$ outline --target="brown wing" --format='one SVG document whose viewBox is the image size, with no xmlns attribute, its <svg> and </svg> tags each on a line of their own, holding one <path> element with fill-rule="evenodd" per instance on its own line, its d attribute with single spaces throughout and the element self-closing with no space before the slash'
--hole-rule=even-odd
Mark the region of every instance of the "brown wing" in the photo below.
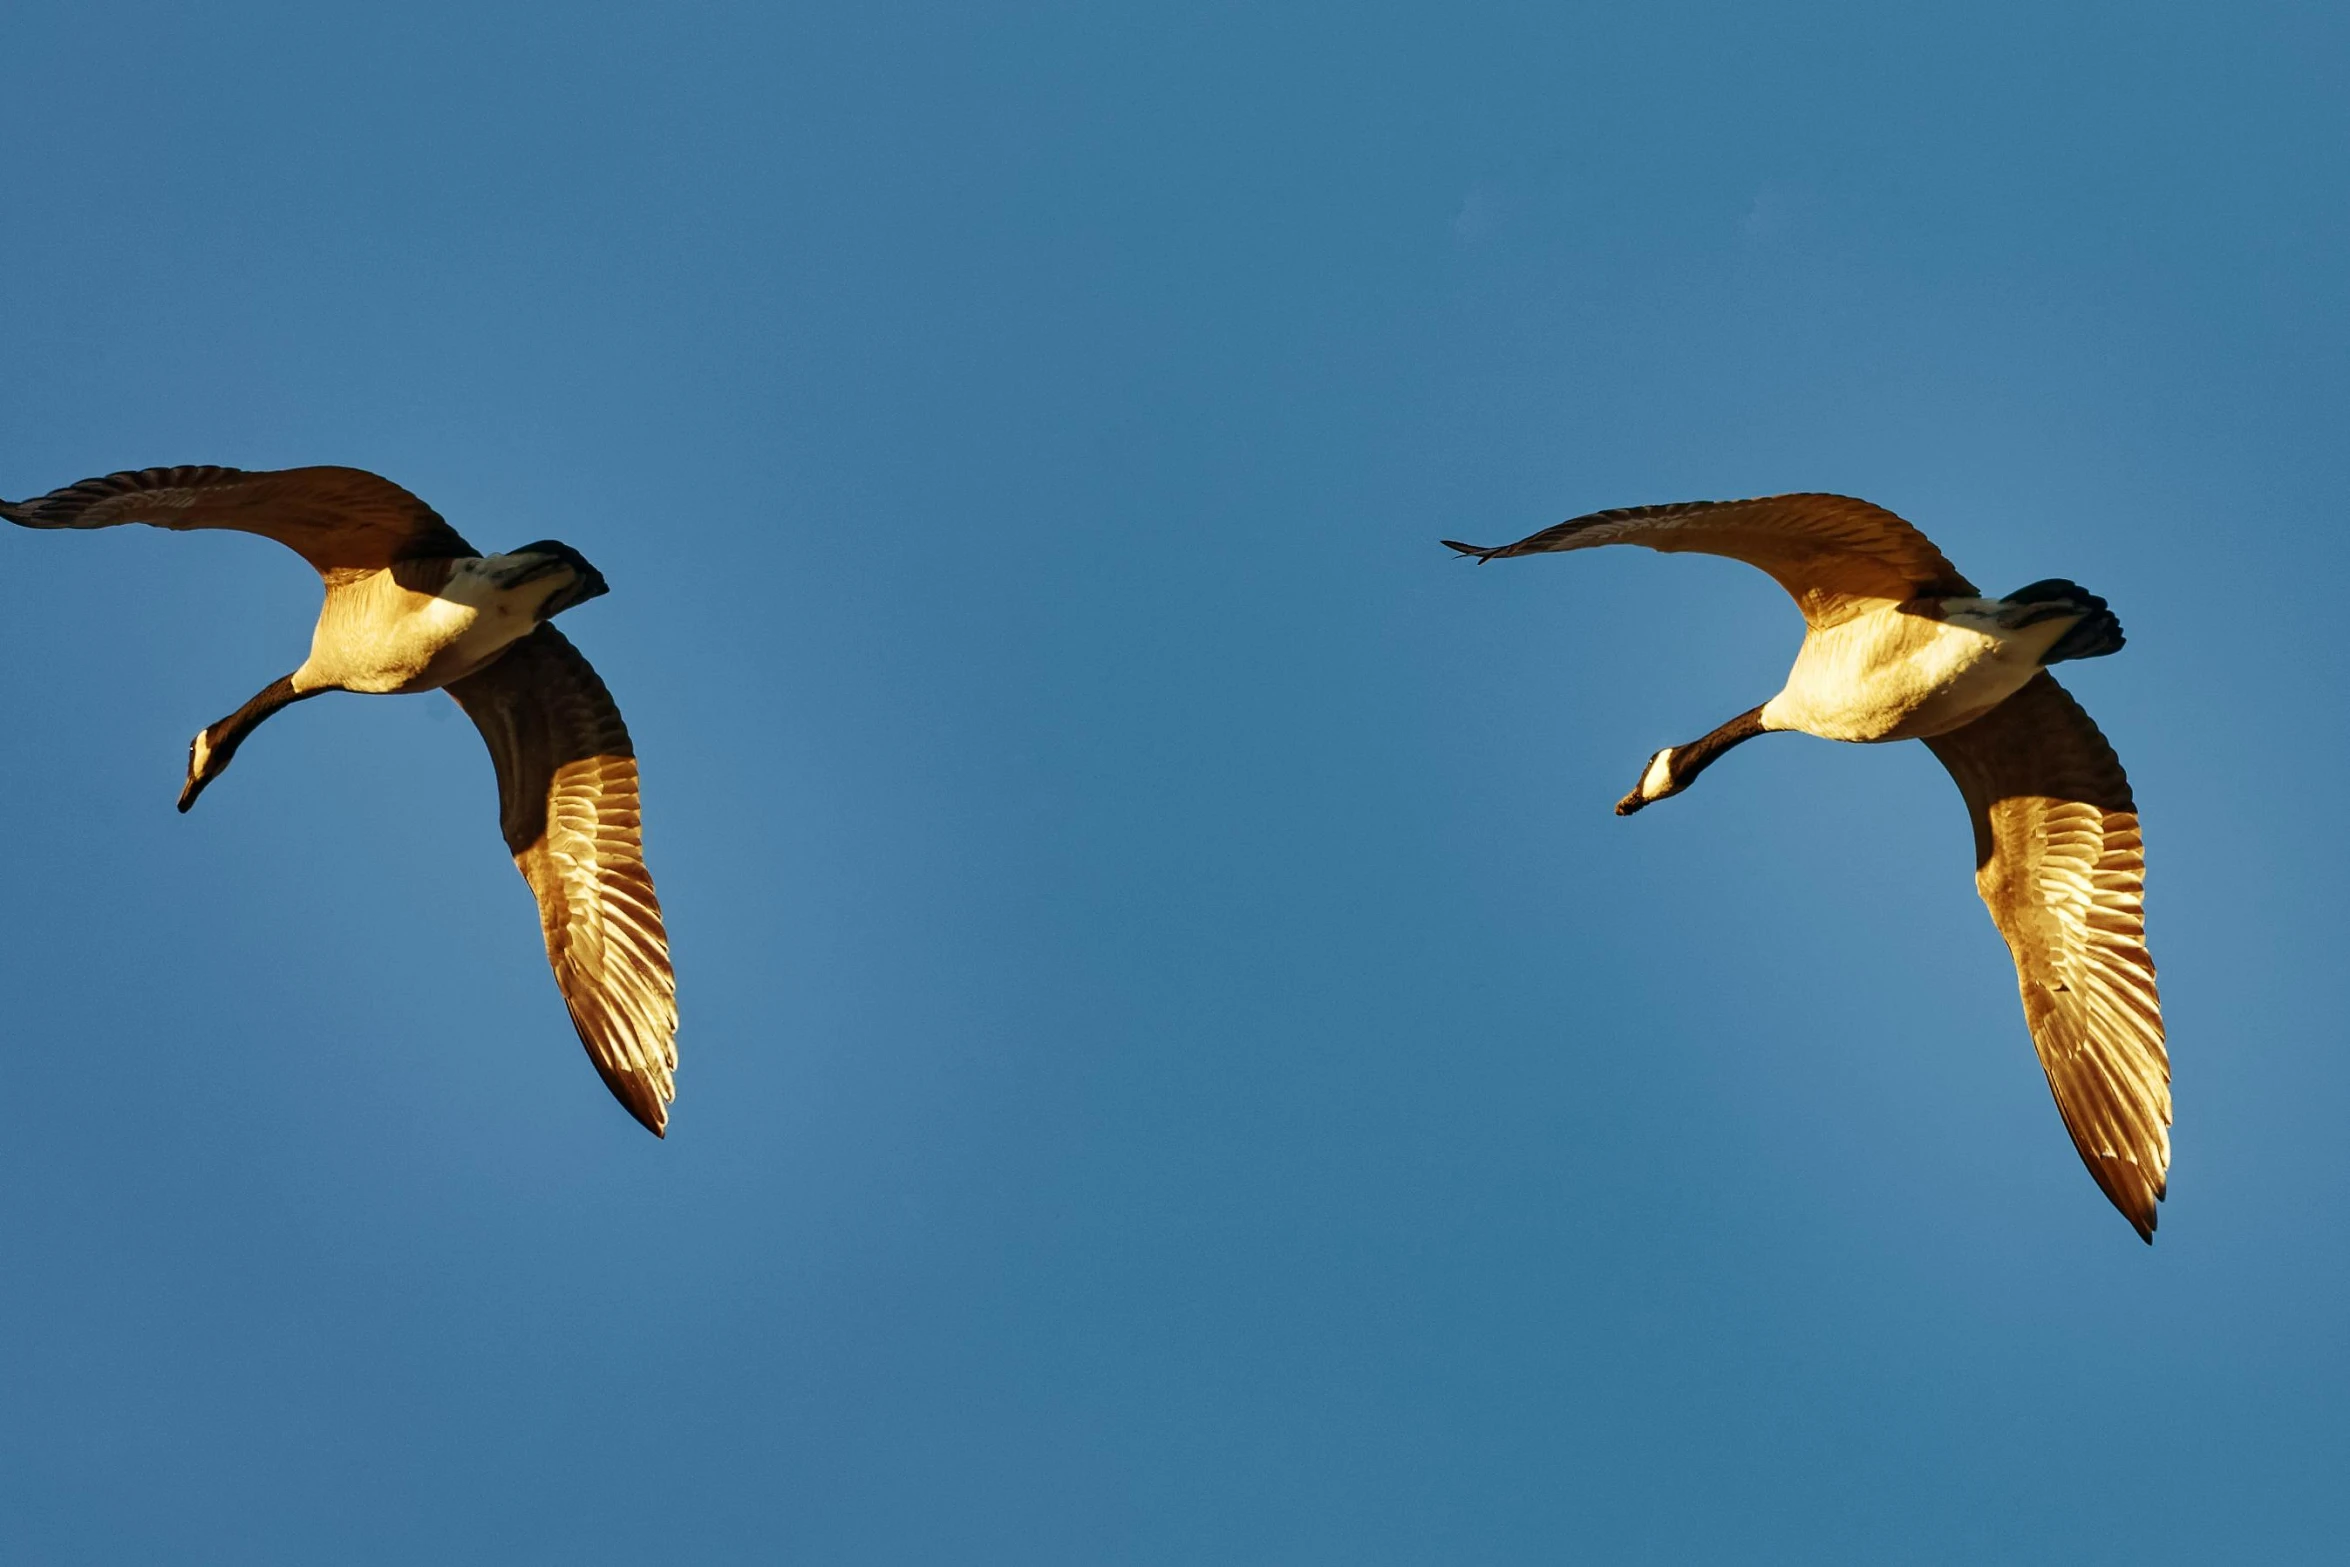
<svg viewBox="0 0 2350 1567">
<path fill-rule="evenodd" d="M 0 517 L 35 528 L 96 528 L 137 522 L 178 530 L 223 528 L 263 535 L 291 547 L 323 575 L 352 570 L 371 571 L 408 559 L 471 556 L 478 553 L 425 503 L 393 482 L 359 469 L 325 466 L 253 472 L 210 465 L 125 471 L 83 481 L 32 500 L 0 503 Z"/>
<path fill-rule="evenodd" d="M 1482 548 L 1446 539 L 1448 547 L 1481 560 L 1631 543 L 1663 552 L 1702 552 L 1741 560 L 1770 574 L 1796 601 L 1812 630 L 1825 629 L 1882 604 L 1926 596 L 1974 596 L 1977 591 L 1921 532 L 1891 512 L 1859 499 L 1829 494 L 1802 493 L 1745 500 L 1673 504 L 1603 511 L 1572 519 L 1505 546 Z"/>
<path fill-rule="evenodd" d="M 479 727 L 491 752 L 499 785 L 502 834 L 538 901 L 549 960 L 579 1036 L 607 1086 L 639 1122 L 661 1136 L 674 1090 L 675 982 L 659 905 L 642 853 L 637 765 L 622 717 L 588 661 L 552 625 L 543 625 L 490 665 L 446 688 Z"/>
<path fill-rule="evenodd" d="M 2169 1073 L 2154 967 L 2143 938 L 2143 850 L 2132 794 L 2120 763 L 2090 718 L 2045 670 L 1994 711 L 1958 731 L 1925 741 L 1955 777 L 1975 828 L 1978 890 L 2013 954 L 2028 1026 L 2066 1126 L 2092 1177 L 2150 1243 L 2166 1185 L 2171 1115 Z"/>
</svg>

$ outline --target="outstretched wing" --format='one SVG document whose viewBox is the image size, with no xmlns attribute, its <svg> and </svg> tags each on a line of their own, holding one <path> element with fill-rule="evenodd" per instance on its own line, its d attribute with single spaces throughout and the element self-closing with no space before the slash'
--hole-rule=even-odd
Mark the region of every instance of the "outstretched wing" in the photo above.
<svg viewBox="0 0 2350 1567">
<path fill-rule="evenodd" d="M 1770 574 L 1796 601 L 1812 630 L 1825 629 L 1882 605 L 1918 597 L 1974 596 L 1977 591 L 1920 531 L 1891 512 L 1856 498 L 1827 494 L 1803 493 L 1745 500 L 1672 504 L 1602 511 L 1566 521 L 1507 546 L 1483 547 L 1445 540 L 1449 548 L 1482 560 L 1618 544 L 1638 545 L 1663 552 L 1702 552 L 1741 560 Z"/>
<path fill-rule="evenodd" d="M 1969 726 L 1926 740 L 1959 784 L 1975 828 L 1978 890 L 2014 956 L 2026 1019 L 2067 1129 L 2097 1184 L 2150 1243 L 2166 1186 L 2171 1115 L 2168 1064 L 2154 966 L 2143 938 L 2143 850 L 2133 797 L 2121 764 L 2090 718 L 2045 670 L 2005 702 Z"/>
<path fill-rule="evenodd" d="M 499 786 L 502 831 L 517 865 L 538 900 L 549 961 L 579 1036 L 606 1085 L 644 1126 L 661 1136 L 674 1090 L 676 1013 L 674 976 L 658 900 L 643 858 L 637 764 L 621 714 L 587 660 L 552 625 L 542 625 L 490 665 L 446 688 L 479 727 L 491 752 Z"/>
<path fill-rule="evenodd" d="M 32 500 L 0 503 L 0 516 L 27 527 L 86 529 L 138 522 L 178 530 L 221 528 L 263 535 L 289 546 L 324 575 L 347 571 L 372 571 L 409 559 L 471 556 L 478 553 L 429 506 L 397 484 L 361 469 L 327 466 L 252 472 L 216 466 L 186 466 L 121 472 L 83 481 Z"/>
</svg>

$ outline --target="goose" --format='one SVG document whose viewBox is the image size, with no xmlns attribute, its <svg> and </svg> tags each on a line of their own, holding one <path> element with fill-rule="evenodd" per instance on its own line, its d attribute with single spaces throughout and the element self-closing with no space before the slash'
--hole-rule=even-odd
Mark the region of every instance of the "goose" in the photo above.
<svg viewBox="0 0 2350 1567">
<path fill-rule="evenodd" d="M 661 912 L 642 854 L 637 761 L 619 710 L 588 661 L 551 622 L 555 615 L 607 592 L 606 580 L 576 549 L 552 540 L 484 556 L 416 495 L 369 471 L 331 465 L 256 472 L 212 465 L 124 471 L 79 482 L 27 502 L 0 502 L 0 516 L 31 529 L 91 529 L 137 522 L 175 530 L 234 529 L 285 543 L 320 573 L 326 591 L 307 659 L 229 715 L 195 734 L 177 807 L 183 814 L 227 767 L 256 727 L 283 708 L 330 691 L 396 695 L 445 689 L 477 726 L 492 754 L 504 841 L 538 902 L 548 959 L 577 1033 L 601 1078 L 635 1120 L 662 1137 L 674 1091 L 675 984 Z"/>
<path fill-rule="evenodd" d="M 1694 741 L 1656 751 L 1615 810 L 1625 817 L 1682 792 L 1729 750 L 1763 733 L 1793 731 L 1851 743 L 1921 739 L 1954 777 L 1973 825 L 1977 890 L 2011 951 L 2028 1027 L 2067 1131 L 2097 1185 L 2149 1245 L 2166 1188 L 2171 1117 L 2168 1062 L 2153 964 L 2143 937 L 2143 846 L 2131 787 L 2109 743 L 2047 666 L 2119 651 L 2124 632 L 2104 600 L 2065 580 L 2037 581 L 2002 598 L 1985 598 L 1920 531 L 1888 510 L 1848 496 L 1804 493 L 1742 500 L 1646 506 L 1589 513 L 1498 548 L 1441 541 L 1477 562 L 1619 544 L 1721 555 L 1761 568 L 1795 599 L 1808 629 L 1781 691 Z"/>
</svg>

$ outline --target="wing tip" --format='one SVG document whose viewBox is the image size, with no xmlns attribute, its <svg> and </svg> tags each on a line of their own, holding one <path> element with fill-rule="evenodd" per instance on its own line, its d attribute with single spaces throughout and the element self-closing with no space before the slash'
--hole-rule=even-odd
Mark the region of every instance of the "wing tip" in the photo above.
<svg viewBox="0 0 2350 1567">
<path fill-rule="evenodd" d="M 634 1120 L 657 1138 L 665 1141 L 669 1104 L 675 1089 L 666 1078 L 613 1069 L 595 1054 L 591 1043 L 590 1060 L 600 1078 L 613 1097 Z M 583 1028 L 581 1035 L 583 1042 L 588 1042 L 589 1036 Z"/>
<path fill-rule="evenodd" d="M 656 1138 L 665 1140 L 670 1098 L 673 1092 L 667 1083 L 644 1077 L 615 1073 L 606 1075 L 606 1081 L 631 1116 Z"/>
<path fill-rule="evenodd" d="M 667 1101 L 655 1085 L 638 1082 L 628 1084 L 629 1091 L 624 1092 L 621 1085 L 608 1077 L 607 1082 L 632 1118 L 658 1139 L 665 1140 L 668 1111 Z"/>
<path fill-rule="evenodd" d="M 2167 1171 L 2150 1182 L 2142 1180 L 2125 1184 L 2121 1173 L 2101 1159 L 2090 1171 L 2114 1207 L 2148 1247 L 2154 1243 L 2160 1215 L 2159 1206 L 2167 1192 Z M 2137 1173 L 2133 1164 L 2130 1173 Z"/>
<path fill-rule="evenodd" d="M 1495 557 L 1500 551 L 1497 547 L 1478 546 L 1451 539 L 1441 539 L 1441 544 L 1463 556 L 1477 560 L 1481 564 Z"/>
</svg>

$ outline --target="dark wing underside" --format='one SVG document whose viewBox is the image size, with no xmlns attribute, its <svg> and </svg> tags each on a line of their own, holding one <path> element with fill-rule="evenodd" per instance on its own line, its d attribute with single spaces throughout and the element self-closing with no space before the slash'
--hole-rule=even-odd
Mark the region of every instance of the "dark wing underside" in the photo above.
<svg viewBox="0 0 2350 1567">
<path fill-rule="evenodd" d="M 228 529 L 266 536 L 291 547 L 323 575 L 380 569 L 402 560 L 471 556 L 478 553 L 422 500 L 390 481 L 360 469 L 326 466 L 251 472 L 225 467 L 185 466 L 123 472 L 86 480 L 32 500 L 0 503 L 0 516 L 27 527 L 87 529 L 138 522 L 176 530 Z"/>
<path fill-rule="evenodd" d="M 497 772 L 503 836 L 539 904 L 549 961 L 579 1036 L 607 1086 L 642 1124 L 660 1136 L 674 1091 L 676 1013 L 674 977 L 660 908 L 642 853 L 637 765 L 621 714 L 587 660 L 552 625 L 543 625 L 489 666 L 447 687 L 485 736 Z"/>
<path fill-rule="evenodd" d="M 1888 510 L 1854 498 L 1828 494 L 1802 493 L 1745 500 L 1685 503 L 1609 510 L 1571 519 L 1509 545 L 1483 548 L 1446 539 L 1447 547 L 1482 560 L 1630 543 L 1663 552 L 1702 552 L 1744 561 L 1768 573 L 1794 598 L 1812 629 L 1824 629 L 1880 606 L 1916 598 L 1976 596 L 1977 590 L 1919 530 Z"/>
<path fill-rule="evenodd" d="M 2149 1242 L 2166 1187 L 2171 1117 L 2168 1064 L 2153 963 L 2144 941 L 2142 840 L 2131 790 L 2119 761 L 2090 718 L 2045 670 L 1990 714 L 1955 732 L 1926 739 L 1961 788 L 1975 829 L 1978 890 L 2013 954 L 2027 1023 L 2072 1141 L 2101 1189 Z"/>
</svg>

